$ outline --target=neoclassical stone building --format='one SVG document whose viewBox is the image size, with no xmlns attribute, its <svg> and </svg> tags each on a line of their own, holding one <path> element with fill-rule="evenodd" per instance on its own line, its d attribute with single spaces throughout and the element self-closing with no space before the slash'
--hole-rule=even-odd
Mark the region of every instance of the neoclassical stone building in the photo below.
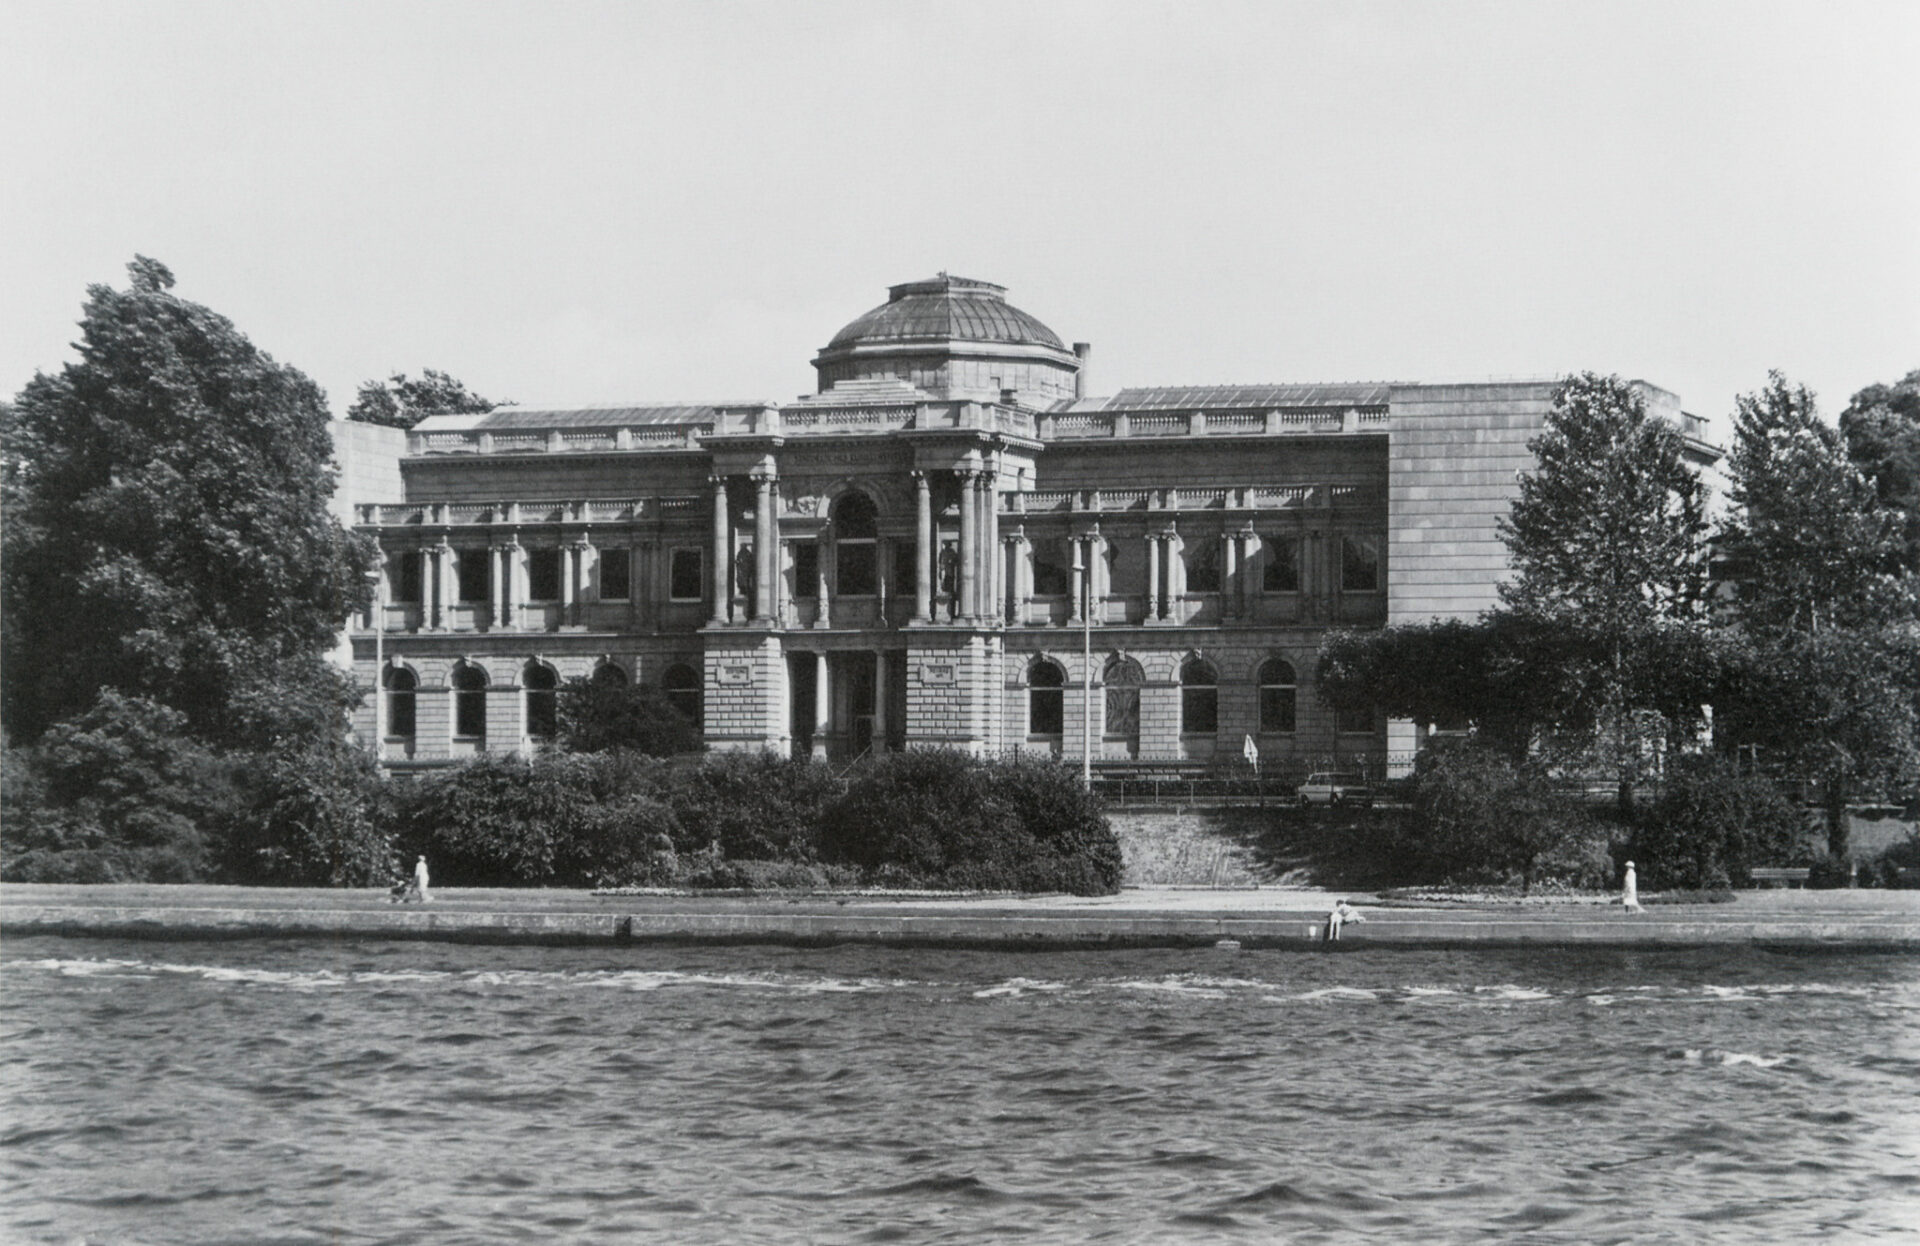
<svg viewBox="0 0 1920 1246">
<path fill-rule="evenodd" d="M 1496 530 L 1550 401 L 1552 383 L 1216 385 L 1087 392 L 1089 352 L 1007 302 L 1001 286 L 944 275 L 891 288 L 888 301 L 847 324 L 814 358 L 819 392 L 791 403 L 527 409 L 432 417 L 410 431 L 340 425 L 341 490 L 353 521 L 385 550 L 379 605 L 351 635 L 359 680 L 384 692 L 363 709 L 356 728 L 396 766 L 535 747 L 553 731 L 554 689 L 572 677 L 653 683 L 703 727 L 709 747 L 790 750 L 841 761 L 871 750 L 939 746 L 1150 762 L 1237 760 L 1251 737 L 1269 774 L 1332 765 L 1389 769 L 1412 756 L 1417 725 L 1335 717 L 1313 695 L 1314 656 L 1326 628 L 1479 613 L 1508 569 Z M 1650 403 L 1684 425 L 1704 462 L 1703 425 L 1666 392 L 1647 385 Z"/>
</svg>

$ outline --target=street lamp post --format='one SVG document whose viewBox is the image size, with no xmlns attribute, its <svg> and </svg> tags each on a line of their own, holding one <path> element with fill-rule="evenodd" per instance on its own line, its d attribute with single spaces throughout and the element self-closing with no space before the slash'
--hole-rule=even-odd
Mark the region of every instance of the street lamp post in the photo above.
<svg viewBox="0 0 1920 1246">
<path fill-rule="evenodd" d="M 1079 611 L 1082 623 L 1083 655 L 1083 718 L 1082 775 L 1083 787 L 1091 788 L 1091 739 L 1093 720 L 1093 705 L 1091 659 L 1091 614 L 1090 567 L 1086 566 L 1083 557 L 1084 542 L 1077 539 L 1073 542 L 1073 571 L 1081 596 Z"/>
<path fill-rule="evenodd" d="M 373 729 L 373 750 L 376 772 L 380 770 L 384 755 L 385 713 L 384 698 L 384 653 L 383 649 L 384 625 L 383 576 L 377 567 L 366 574 L 373 590 L 372 617 L 375 651 L 375 665 L 373 681 L 374 720 Z"/>
</svg>

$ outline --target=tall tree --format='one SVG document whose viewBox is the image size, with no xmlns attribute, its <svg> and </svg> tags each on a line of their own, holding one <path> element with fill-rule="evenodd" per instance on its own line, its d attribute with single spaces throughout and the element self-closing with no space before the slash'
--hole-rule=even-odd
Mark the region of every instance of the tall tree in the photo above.
<svg viewBox="0 0 1920 1246">
<path fill-rule="evenodd" d="M 1541 616 L 1592 633 L 1608 656 L 1598 675 L 1599 717 L 1619 779 L 1622 806 L 1631 805 L 1640 754 L 1631 690 L 1650 681 L 1629 667 L 1638 638 L 1659 628 L 1699 621 L 1705 586 L 1705 487 L 1685 459 L 1683 436 L 1674 424 L 1650 411 L 1641 393 L 1620 377 L 1583 373 L 1557 387 L 1544 431 L 1529 443 L 1538 467 L 1520 478 L 1520 495 L 1499 527 L 1517 574 L 1500 592 L 1505 603 L 1517 612 Z"/>
<path fill-rule="evenodd" d="M 1856 393 L 1838 420 L 1852 458 L 1874 483 L 1882 505 L 1902 516 L 1906 541 L 1901 563 L 1908 568 L 1920 567 L 1920 370 L 1913 370 L 1893 386 L 1874 384 Z"/>
<path fill-rule="evenodd" d="M 1881 506 L 1874 484 L 1851 457 L 1839 430 L 1819 419 L 1812 393 L 1773 372 L 1765 389 L 1736 399 L 1734 442 L 1728 461 L 1732 513 L 1721 534 L 1738 619 L 1756 635 L 1875 625 L 1912 610 L 1912 569 L 1898 573 L 1906 540 L 1900 515 Z"/>
<path fill-rule="evenodd" d="M 1853 444 L 1819 419 L 1811 393 L 1773 373 L 1765 390 L 1738 399 L 1729 469 L 1733 507 L 1723 535 L 1740 643 L 1732 648 L 1725 732 L 1736 743 L 1758 745 L 1791 776 L 1818 781 L 1825 799 L 1830 854 L 1845 858 L 1849 849 L 1848 799 L 1864 783 L 1910 781 L 1920 760 L 1920 634 L 1914 627 L 1917 570 L 1908 552 L 1907 516 L 1898 509 L 1901 463 L 1897 408 L 1884 394 L 1853 414 Z M 1882 470 L 1882 489 L 1870 480 L 1862 460 Z M 1857 453 L 1870 442 L 1879 446 L 1874 456 Z"/>
<path fill-rule="evenodd" d="M 173 275 L 158 261 L 140 256 L 129 267 L 129 288 L 91 287 L 80 326 L 79 359 L 53 375 L 39 374 L 21 392 L 0 433 L 4 435 L 4 622 L 0 638 L 7 677 L 0 691 L 0 717 L 16 742 L 32 742 L 55 723 L 86 711 L 105 688 L 179 711 L 189 731 L 211 744 L 258 745 L 264 728 L 285 719 L 275 706 L 300 705 L 329 722 L 345 689 L 323 660 L 347 612 L 364 599 L 372 551 L 329 515 L 331 442 L 324 395 L 308 377 L 257 349 L 227 318 L 172 293 Z"/>
<path fill-rule="evenodd" d="M 417 380 L 399 372 L 385 381 L 367 381 L 360 386 L 355 400 L 348 410 L 348 420 L 409 429 L 426 416 L 437 414 L 486 412 L 497 404 L 468 390 L 462 382 L 443 372 L 426 368 Z"/>
</svg>

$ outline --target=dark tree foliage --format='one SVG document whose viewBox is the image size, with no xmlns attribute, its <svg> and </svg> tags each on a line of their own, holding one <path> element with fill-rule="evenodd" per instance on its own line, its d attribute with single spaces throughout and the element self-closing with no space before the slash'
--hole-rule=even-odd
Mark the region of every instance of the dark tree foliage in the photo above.
<svg viewBox="0 0 1920 1246">
<path fill-rule="evenodd" d="M 1730 745 L 1753 745 L 1781 778 L 1818 781 L 1827 813 L 1829 854 L 1842 859 L 1850 853 L 1847 803 L 1864 789 L 1876 789 L 1885 796 L 1908 790 L 1920 775 L 1920 631 L 1906 624 L 1875 629 L 1831 629 L 1817 633 L 1788 632 L 1728 642 L 1722 695 L 1716 699 L 1716 736 Z"/>
<path fill-rule="evenodd" d="M 395 794 L 402 857 L 424 853 L 443 885 L 506 886 L 604 886 L 660 881 L 660 864 L 671 861 L 676 827 L 671 809 L 658 796 L 660 777 L 648 767 L 636 767 L 617 754 L 594 756 L 547 754 L 532 759 L 491 755 L 422 779 Z"/>
<path fill-rule="evenodd" d="M 773 860 L 808 863 L 818 860 L 817 834 L 822 811 L 840 796 L 845 786 L 826 764 L 784 758 L 771 752 L 745 753 L 728 752 L 709 757 L 700 764 L 675 771 L 669 798 L 680 829 L 676 848 L 685 853 L 717 848 L 726 860 Z"/>
<path fill-rule="evenodd" d="M 6 851 L 0 862 L 0 876 L 10 881 L 65 882 L 199 882 L 213 875 L 215 838 L 241 805 L 236 766 L 187 735 L 184 715 L 151 701 L 104 689 L 89 710 L 53 726 L 34 746 L 7 748 L 5 793 Z"/>
<path fill-rule="evenodd" d="M 1518 763 L 1528 757 L 1546 732 L 1589 734 L 1619 697 L 1627 704 L 1656 712 L 1677 730 L 1693 731 L 1719 683 L 1721 665 L 1714 636 L 1702 628 L 1684 624 L 1648 624 L 1619 637 L 1604 636 L 1575 618 L 1493 610 L 1476 621 L 1442 620 L 1377 629 L 1333 631 L 1322 642 L 1316 680 L 1318 695 L 1335 709 L 1375 705 L 1388 714 L 1427 724 L 1467 724 L 1478 740 Z M 1619 653 L 1618 684 L 1614 684 L 1616 647 Z"/>
<path fill-rule="evenodd" d="M 1108 894 L 1118 890 L 1123 869 L 1119 849 L 1096 798 L 1082 789 L 1071 770 L 1048 762 L 982 762 L 956 751 L 928 750 L 885 755 L 860 772 L 822 824 L 821 846 L 824 857 L 859 867 L 874 881 L 898 885 Z"/>
<path fill-rule="evenodd" d="M 1644 752 L 1635 725 L 1643 715 L 1630 697 L 1634 676 L 1629 664 L 1632 638 L 1651 629 L 1699 620 L 1707 583 L 1705 488 L 1685 459 L 1683 435 L 1673 423 L 1650 412 L 1640 391 L 1618 377 L 1588 373 L 1570 378 L 1556 390 L 1544 431 L 1529 443 L 1538 467 L 1520 478 L 1520 494 L 1499 527 L 1518 575 L 1501 589 L 1502 600 L 1514 611 L 1567 622 L 1596 635 L 1607 648 L 1608 662 L 1598 671 L 1596 752 L 1618 775 L 1621 806 L 1630 810 Z"/>
<path fill-rule="evenodd" d="M 1501 590 L 1504 601 L 1519 610 L 1551 616 L 1574 616 L 1604 635 L 1623 634 L 1652 623 L 1694 617 L 1703 598 L 1705 583 L 1705 488 L 1685 460 L 1683 435 L 1672 423 L 1649 412 L 1643 396 L 1622 379 L 1587 373 L 1569 379 L 1557 388 L 1544 431 L 1529 443 L 1538 467 L 1520 478 L 1520 493 L 1500 527 L 1518 576 Z"/>
<path fill-rule="evenodd" d="M 1504 881 L 1515 874 L 1530 891 L 1545 857 L 1569 848 L 1590 833 L 1587 821 L 1573 803 L 1557 794 L 1546 772 L 1536 765 L 1518 764 L 1494 751 L 1469 747 L 1449 750 L 1427 759 L 1415 782 L 1412 827 L 1420 845 L 1446 873 L 1460 880 Z"/>
<path fill-rule="evenodd" d="M 1915 566 L 1906 561 L 1905 519 L 1882 505 L 1874 484 L 1851 457 L 1839 431 L 1819 419 L 1812 394 L 1774 372 L 1765 390 L 1737 398 L 1734 444 L 1727 463 L 1734 509 L 1721 537 L 1736 618 L 1750 633 L 1816 632 L 1835 627 L 1873 626 L 1913 613 Z"/>
<path fill-rule="evenodd" d="M 399 372 L 385 381 L 363 382 L 346 416 L 350 420 L 407 429 L 429 415 L 459 413 L 477 413 L 489 411 L 497 404 L 468 390 L 462 382 L 443 372 L 426 368 L 417 380 Z"/>
<path fill-rule="evenodd" d="M 243 779 L 245 806 L 224 846 L 223 877 L 234 882 L 271 885 L 358 887 L 382 885 L 399 875 L 399 864 L 382 806 L 382 786 L 371 756 L 335 735 L 323 735 L 264 757 Z"/>
<path fill-rule="evenodd" d="M 346 533 L 329 513 L 331 443 L 324 396 L 307 377 L 258 350 L 225 318 L 171 293 L 171 273 L 144 257 L 131 264 L 128 290 L 92 286 L 81 324 L 80 360 L 26 385 L 5 425 L 3 627 L 0 638 L 7 673 L 0 710 L 12 738 L 30 743 L 60 720 L 88 711 L 103 687 L 152 700 L 182 713 L 187 729 L 212 744 L 253 745 L 260 718 L 235 709 L 249 699 L 275 701 L 314 676 L 346 613 L 365 598 L 368 544 Z M 317 680 L 303 695 L 325 702 L 340 685 Z"/>
<path fill-rule="evenodd" d="M 1920 565 L 1920 370 L 1914 370 L 1892 386 L 1875 384 L 1856 393 L 1838 420 L 1850 455 L 1873 483 L 1883 507 L 1901 516 L 1906 544 L 1900 564 L 1909 570 Z"/>
<path fill-rule="evenodd" d="M 659 689 L 644 685 L 611 684 L 576 678 L 563 684 L 557 695 L 557 740 L 565 750 L 581 753 L 595 753 L 623 749 L 660 757 L 699 751 L 704 747 L 699 729 L 682 715 Z"/>
<path fill-rule="evenodd" d="M 1671 766 L 1660 796 L 1639 820 L 1633 836 L 1632 856 L 1646 884 L 1653 888 L 1706 890 L 1748 885 L 1753 866 L 1797 863 L 1806 832 L 1806 814 L 1763 776 L 1739 774 L 1726 759 L 1710 754 L 1678 758 Z"/>
</svg>

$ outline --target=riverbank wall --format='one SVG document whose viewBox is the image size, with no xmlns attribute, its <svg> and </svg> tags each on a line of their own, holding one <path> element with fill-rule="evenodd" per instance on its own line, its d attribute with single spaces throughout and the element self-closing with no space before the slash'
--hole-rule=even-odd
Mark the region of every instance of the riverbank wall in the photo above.
<svg viewBox="0 0 1920 1246">
<path fill-rule="evenodd" d="M 508 944 L 754 943 L 796 945 L 867 944 L 1015 949 L 1237 946 L 1324 951 L 1329 894 L 1295 889 L 1132 890 L 1115 897 L 985 897 L 602 895 L 580 892 L 461 890 L 439 892 L 429 904 L 392 904 L 383 892 L 199 887 L 44 887 L 0 886 L 0 939 L 43 935 L 167 940 L 278 938 L 408 940 Z M 1365 920 L 1346 927 L 1335 949 L 1608 946 L 1658 948 L 1736 944 L 1796 950 L 1920 953 L 1920 892 L 1747 892 L 1730 904 L 1652 905 L 1637 915 L 1603 903 L 1394 906 L 1355 897 Z"/>
</svg>

